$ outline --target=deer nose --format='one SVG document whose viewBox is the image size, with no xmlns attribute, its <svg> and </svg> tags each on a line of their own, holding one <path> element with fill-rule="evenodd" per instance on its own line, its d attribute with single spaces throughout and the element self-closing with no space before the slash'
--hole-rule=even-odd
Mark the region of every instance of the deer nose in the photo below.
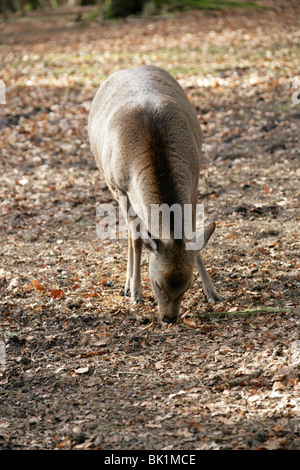
<svg viewBox="0 0 300 470">
<path fill-rule="evenodd" d="M 167 323 L 175 323 L 177 319 L 177 317 L 169 317 L 165 315 L 163 318 L 163 321 Z"/>
</svg>

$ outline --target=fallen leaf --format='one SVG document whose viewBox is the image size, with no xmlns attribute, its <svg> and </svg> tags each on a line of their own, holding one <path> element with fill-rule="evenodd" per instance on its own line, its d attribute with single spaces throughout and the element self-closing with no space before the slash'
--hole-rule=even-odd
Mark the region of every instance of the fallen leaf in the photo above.
<svg viewBox="0 0 300 470">
<path fill-rule="evenodd" d="M 35 290 L 39 291 L 40 292 L 44 292 L 45 290 L 44 286 L 37 280 L 32 280 L 32 284 Z"/>
<path fill-rule="evenodd" d="M 286 389 L 285 385 L 280 381 L 276 381 L 273 383 L 272 390 L 277 391 L 282 391 Z"/>
<path fill-rule="evenodd" d="M 85 374 L 89 372 L 89 368 L 88 366 L 86 367 L 82 367 L 75 370 L 75 373 L 78 374 Z"/>
<path fill-rule="evenodd" d="M 57 299 L 64 299 L 65 297 L 65 296 L 64 292 L 60 289 L 55 289 L 51 291 L 50 296 L 51 297 Z"/>
<path fill-rule="evenodd" d="M 204 432 L 205 430 L 205 426 L 200 422 L 196 422 L 192 421 L 188 426 L 188 429 L 193 432 Z"/>
<path fill-rule="evenodd" d="M 188 318 L 187 319 L 183 319 L 183 322 L 187 327 L 192 328 L 196 328 L 196 326 L 197 326 L 195 321 Z"/>
</svg>

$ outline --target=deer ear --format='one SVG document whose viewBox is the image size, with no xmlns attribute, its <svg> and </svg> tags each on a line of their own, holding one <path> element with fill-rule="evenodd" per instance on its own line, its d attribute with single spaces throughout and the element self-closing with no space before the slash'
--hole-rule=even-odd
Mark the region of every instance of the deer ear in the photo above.
<svg viewBox="0 0 300 470">
<path fill-rule="evenodd" d="M 200 249 L 204 248 L 208 242 L 211 236 L 215 230 L 216 226 L 215 222 L 212 222 L 211 224 L 204 228 L 204 232 L 202 236 L 203 236 L 203 244 L 201 248 Z M 201 237 L 201 234 L 200 235 Z"/>
<path fill-rule="evenodd" d="M 141 233 L 141 238 L 143 239 L 144 245 L 149 251 L 155 254 L 157 254 L 158 250 L 158 245 L 157 240 L 153 239 L 150 232 L 147 230 L 143 230 Z"/>
<path fill-rule="evenodd" d="M 197 237 L 193 241 L 186 244 L 186 248 L 190 250 L 194 250 L 199 252 L 205 247 L 214 231 L 216 227 L 216 226 L 215 222 L 212 222 L 212 223 L 203 229 Z"/>
</svg>

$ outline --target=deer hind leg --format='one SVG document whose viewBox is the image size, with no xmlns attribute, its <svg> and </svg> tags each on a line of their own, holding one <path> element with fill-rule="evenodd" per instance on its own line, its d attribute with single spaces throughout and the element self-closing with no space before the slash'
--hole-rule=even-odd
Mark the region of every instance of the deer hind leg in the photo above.
<svg viewBox="0 0 300 470">
<path fill-rule="evenodd" d="M 129 229 L 128 227 L 128 252 L 127 269 L 126 280 L 124 296 L 129 296 L 131 292 L 131 282 L 133 274 L 133 247 L 132 240 Z"/>
<path fill-rule="evenodd" d="M 222 299 L 217 292 L 213 284 L 211 279 L 206 270 L 204 265 L 200 254 L 198 254 L 196 260 L 196 265 L 200 275 L 202 283 L 205 296 L 208 302 L 213 302 L 222 300 Z"/>
</svg>

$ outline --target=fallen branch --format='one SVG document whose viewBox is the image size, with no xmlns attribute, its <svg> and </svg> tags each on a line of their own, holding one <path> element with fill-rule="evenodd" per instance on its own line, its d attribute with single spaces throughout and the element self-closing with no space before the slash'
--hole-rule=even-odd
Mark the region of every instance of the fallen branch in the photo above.
<svg viewBox="0 0 300 470">
<path fill-rule="evenodd" d="M 249 316 L 251 315 L 269 313 L 267 314 L 274 313 L 285 313 L 290 312 L 293 310 L 290 308 L 270 307 L 266 306 L 265 307 L 261 307 L 256 309 L 251 309 L 232 311 L 210 312 L 205 314 L 205 316 L 225 316 L 229 315 L 234 316 Z"/>
<path fill-rule="evenodd" d="M 241 376 L 236 377 L 228 381 L 229 386 L 232 387 L 238 385 L 240 385 L 247 381 L 257 377 L 261 375 L 263 372 L 262 368 L 252 373 L 247 375 Z"/>
<path fill-rule="evenodd" d="M 137 375 L 149 377 L 149 374 L 138 372 L 140 371 L 118 371 L 116 375 L 118 374 L 131 375 Z"/>
</svg>

